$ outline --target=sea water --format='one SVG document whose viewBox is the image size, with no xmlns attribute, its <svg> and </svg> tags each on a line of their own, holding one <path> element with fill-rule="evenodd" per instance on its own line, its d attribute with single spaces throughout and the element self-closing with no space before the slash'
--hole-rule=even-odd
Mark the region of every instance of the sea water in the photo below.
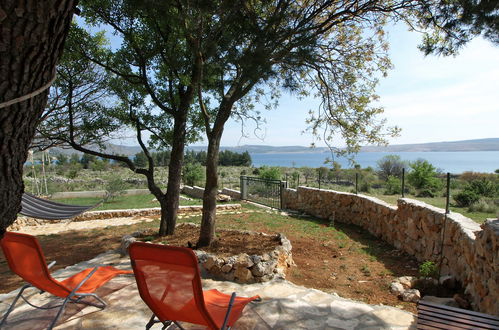
<svg viewBox="0 0 499 330">
<path fill-rule="evenodd" d="M 379 160 L 387 155 L 398 155 L 403 160 L 411 162 L 420 159 L 424 159 L 443 172 L 448 172 L 458 174 L 466 171 L 483 172 L 493 172 L 499 168 L 499 151 L 470 151 L 468 152 L 360 152 L 354 158 L 355 163 L 359 164 L 362 168 L 369 167 L 376 168 Z M 325 163 L 326 159 L 333 159 L 341 164 L 342 168 L 350 168 L 354 166 L 348 159 L 341 157 L 332 157 L 331 153 L 327 152 L 308 152 L 304 153 L 250 153 L 252 160 L 253 166 L 258 167 L 266 165 L 271 166 L 294 167 L 312 167 L 331 166 Z"/>
</svg>

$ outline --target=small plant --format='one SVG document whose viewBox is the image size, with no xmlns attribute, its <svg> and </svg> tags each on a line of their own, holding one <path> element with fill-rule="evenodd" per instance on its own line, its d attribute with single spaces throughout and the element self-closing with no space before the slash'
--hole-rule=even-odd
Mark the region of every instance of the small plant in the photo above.
<svg viewBox="0 0 499 330">
<path fill-rule="evenodd" d="M 389 176 L 386 182 L 385 186 L 385 190 L 384 194 L 387 195 L 401 194 L 401 180 L 398 178 L 394 176 Z"/>
<path fill-rule="evenodd" d="M 478 200 L 480 201 L 474 203 L 469 206 L 468 211 L 471 212 L 496 213 L 497 209 L 497 208 L 493 201 L 489 201 L 482 199 Z"/>
<path fill-rule="evenodd" d="M 463 190 L 457 194 L 453 197 L 458 207 L 468 207 L 473 204 L 477 202 L 480 198 L 478 194 L 477 195 L 474 191 L 468 190 Z"/>
<path fill-rule="evenodd" d="M 106 193 L 106 195 L 104 199 L 105 201 L 106 202 L 115 198 L 125 193 L 126 186 L 126 182 L 124 181 L 120 178 L 116 177 L 109 180 L 105 187 Z"/>
<path fill-rule="evenodd" d="M 371 275 L 371 271 L 368 266 L 369 265 L 363 265 L 360 270 L 361 270 L 361 271 L 365 276 L 369 276 Z"/>
<path fill-rule="evenodd" d="M 421 276 L 425 277 L 429 277 L 434 278 L 438 277 L 438 268 L 436 264 L 434 262 L 430 261 L 426 261 L 420 265 L 419 270 Z"/>
</svg>

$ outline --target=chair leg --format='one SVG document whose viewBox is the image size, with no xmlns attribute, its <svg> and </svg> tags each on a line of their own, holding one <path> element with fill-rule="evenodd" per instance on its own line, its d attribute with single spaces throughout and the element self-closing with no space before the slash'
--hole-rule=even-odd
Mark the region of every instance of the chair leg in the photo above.
<svg viewBox="0 0 499 330">
<path fill-rule="evenodd" d="M 62 314 L 68 301 L 70 301 L 69 297 L 66 297 L 63 302 L 56 316 L 51 323 L 47 329 L 48 330 L 52 330 L 55 325 Z"/>
<path fill-rule="evenodd" d="M 6 322 L 7 318 L 14 308 L 19 298 L 21 297 L 24 290 L 32 286 L 29 284 L 25 284 L 21 289 L 18 294 L 15 298 L 7 311 L 4 316 L 1 322 L 0 323 L 0 329 Z"/>
</svg>

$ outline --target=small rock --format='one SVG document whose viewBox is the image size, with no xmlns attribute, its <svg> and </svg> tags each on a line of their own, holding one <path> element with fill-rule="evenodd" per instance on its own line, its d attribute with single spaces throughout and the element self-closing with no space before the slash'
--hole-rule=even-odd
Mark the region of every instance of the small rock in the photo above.
<svg viewBox="0 0 499 330">
<path fill-rule="evenodd" d="M 398 296 L 400 296 L 405 290 L 402 284 L 398 282 L 392 282 L 390 286 L 390 292 L 397 295 Z"/>
<path fill-rule="evenodd" d="M 404 291 L 401 296 L 403 301 L 410 302 L 418 302 L 421 297 L 419 290 L 415 289 L 410 289 Z"/>
<path fill-rule="evenodd" d="M 226 264 L 221 267 L 221 271 L 224 273 L 227 273 L 231 271 L 232 269 L 232 265 L 230 264 Z"/>
<path fill-rule="evenodd" d="M 237 267 L 234 273 L 234 277 L 238 283 L 249 283 L 253 278 L 252 274 L 250 270 L 244 267 L 239 267 L 238 269 Z"/>
<path fill-rule="evenodd" d="M 203 263 L 203 267 L 208 270 L 209 270 L 214 266 L 216 261 L 214 256 L 208 256 L 205 262 Z"/>
<path fill-rule="evenodd" d="M 243 254 L 238 255 L 236 260 L 235 265 L 238 268 L 248 268 L 252 266 L 253 266 L 254 263 L 252 259 L 245 253 L 241 253 Z"/>
<path fill-rule="evenodd" d="M 414 286 L 417 280 L 417 278 L 412 276 L 403 276 L 398 278 L 397 278 L 396 282 L 397 281 L 406 289 L 412 289 Z"/>
</svg>

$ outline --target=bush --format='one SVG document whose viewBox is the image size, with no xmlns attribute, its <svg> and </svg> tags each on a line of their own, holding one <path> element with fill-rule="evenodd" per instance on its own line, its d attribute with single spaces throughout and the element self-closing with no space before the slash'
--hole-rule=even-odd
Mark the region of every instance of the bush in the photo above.
<svg viewBox="0 0 499 330">
<path fill-rule="evenodd" d="M 481 199 L 476 202 L 470 205 L 468 209 L 469 212 L 477 212 L 490 213 L 494 213 L 497 211 L 497 207 L 493 201 L 487 201 L 483 199 Z"/>
<path fill-rule="evenodd" d="M 477 202 L 480 198 L 481 197 L 474 192 L 475 191 L 467 190 L 463 190 L 454 196 L 453 198 L 458 206 L 461 207 L 468 207 L 473 204 Z"/>
<path fill-rule="evenodd" d="M 200 164 L 196 163 L 195 164 L 189 163 L 184 166 L 183 176 L 184 182 L 188 185 L 193 186 L 197 184 L 199 182 L 204 180 L 204 172 L 203 168 Z"/>
<path fill-rule="evenodd" d="M 418 192 L 416 196 L 417 197 L 425 197 L 434 198 L 436 195 L 435 191 L 431 189 L 423 189 L 419 191 Z"/>
<path fill-rule="evenodd" d="M 424 190 L 431 191 L 432 196 L 436 192 L 441 189 L 442 185 L 441 181 L 437 177 L 437 172 L 435 168 L 432 164 L 425 160 L 420 159 L 410 164 L 412 169 L 408 176 L 408 182 L 414 187 L 424 194 L 428 194 L 428 192 L 424 192 Z"/>
<path fill-rule="evenodd" d="M 124 194 L 127 185 L 125 181 L 118 177 L 114 178 L 113 178 L 108 181 L 105 187 L 106 193 L 104 200 L 106 202 Z"/>
<path fill-rule="evenodd" d="M 386 182 L 385 186 L 385 190 L 384 194 L 389 195 L 400 194 L 401 192 L 401 180 L 398 178 L 394 176 L 389 176 Z"/>
<path fill-rule="evenodd" d="M 420 265 L 419 270 L 420 274 L 424 277 L 438 278 L 438 268 L 436 264 L 434 262 L 430 261 L 426 261 Z"/>
<path fill-rule="evenodd" d="M 381 180 L 388 180 L 389 176 L 401 177 L 403 169 L 407 168 L 407 163 L 401 159 L 401 157 L 397 155 L 387 155 L 377 161 L 378 174 Z"/>
<path fill-rule="evenodd" d="M 272 180 L 280 180 L 281 178 L 281 172 L 280 168 L 276 167 L 270 167 L 264 166 L 260 168 L 260 170 L 259 177 L 263 179 Z"/>
<path fill-rule="evenodd" d="M 497 193 L 497 187 L 495 183 L 490 180 L 484 179 L 478 179 L 480 180 L 475 180 L 470 182 L 468 186 L 464 189 L 466 190 L 470 190 L 481 196 L 488 197 L 494 197 Z"/>
</svg>

